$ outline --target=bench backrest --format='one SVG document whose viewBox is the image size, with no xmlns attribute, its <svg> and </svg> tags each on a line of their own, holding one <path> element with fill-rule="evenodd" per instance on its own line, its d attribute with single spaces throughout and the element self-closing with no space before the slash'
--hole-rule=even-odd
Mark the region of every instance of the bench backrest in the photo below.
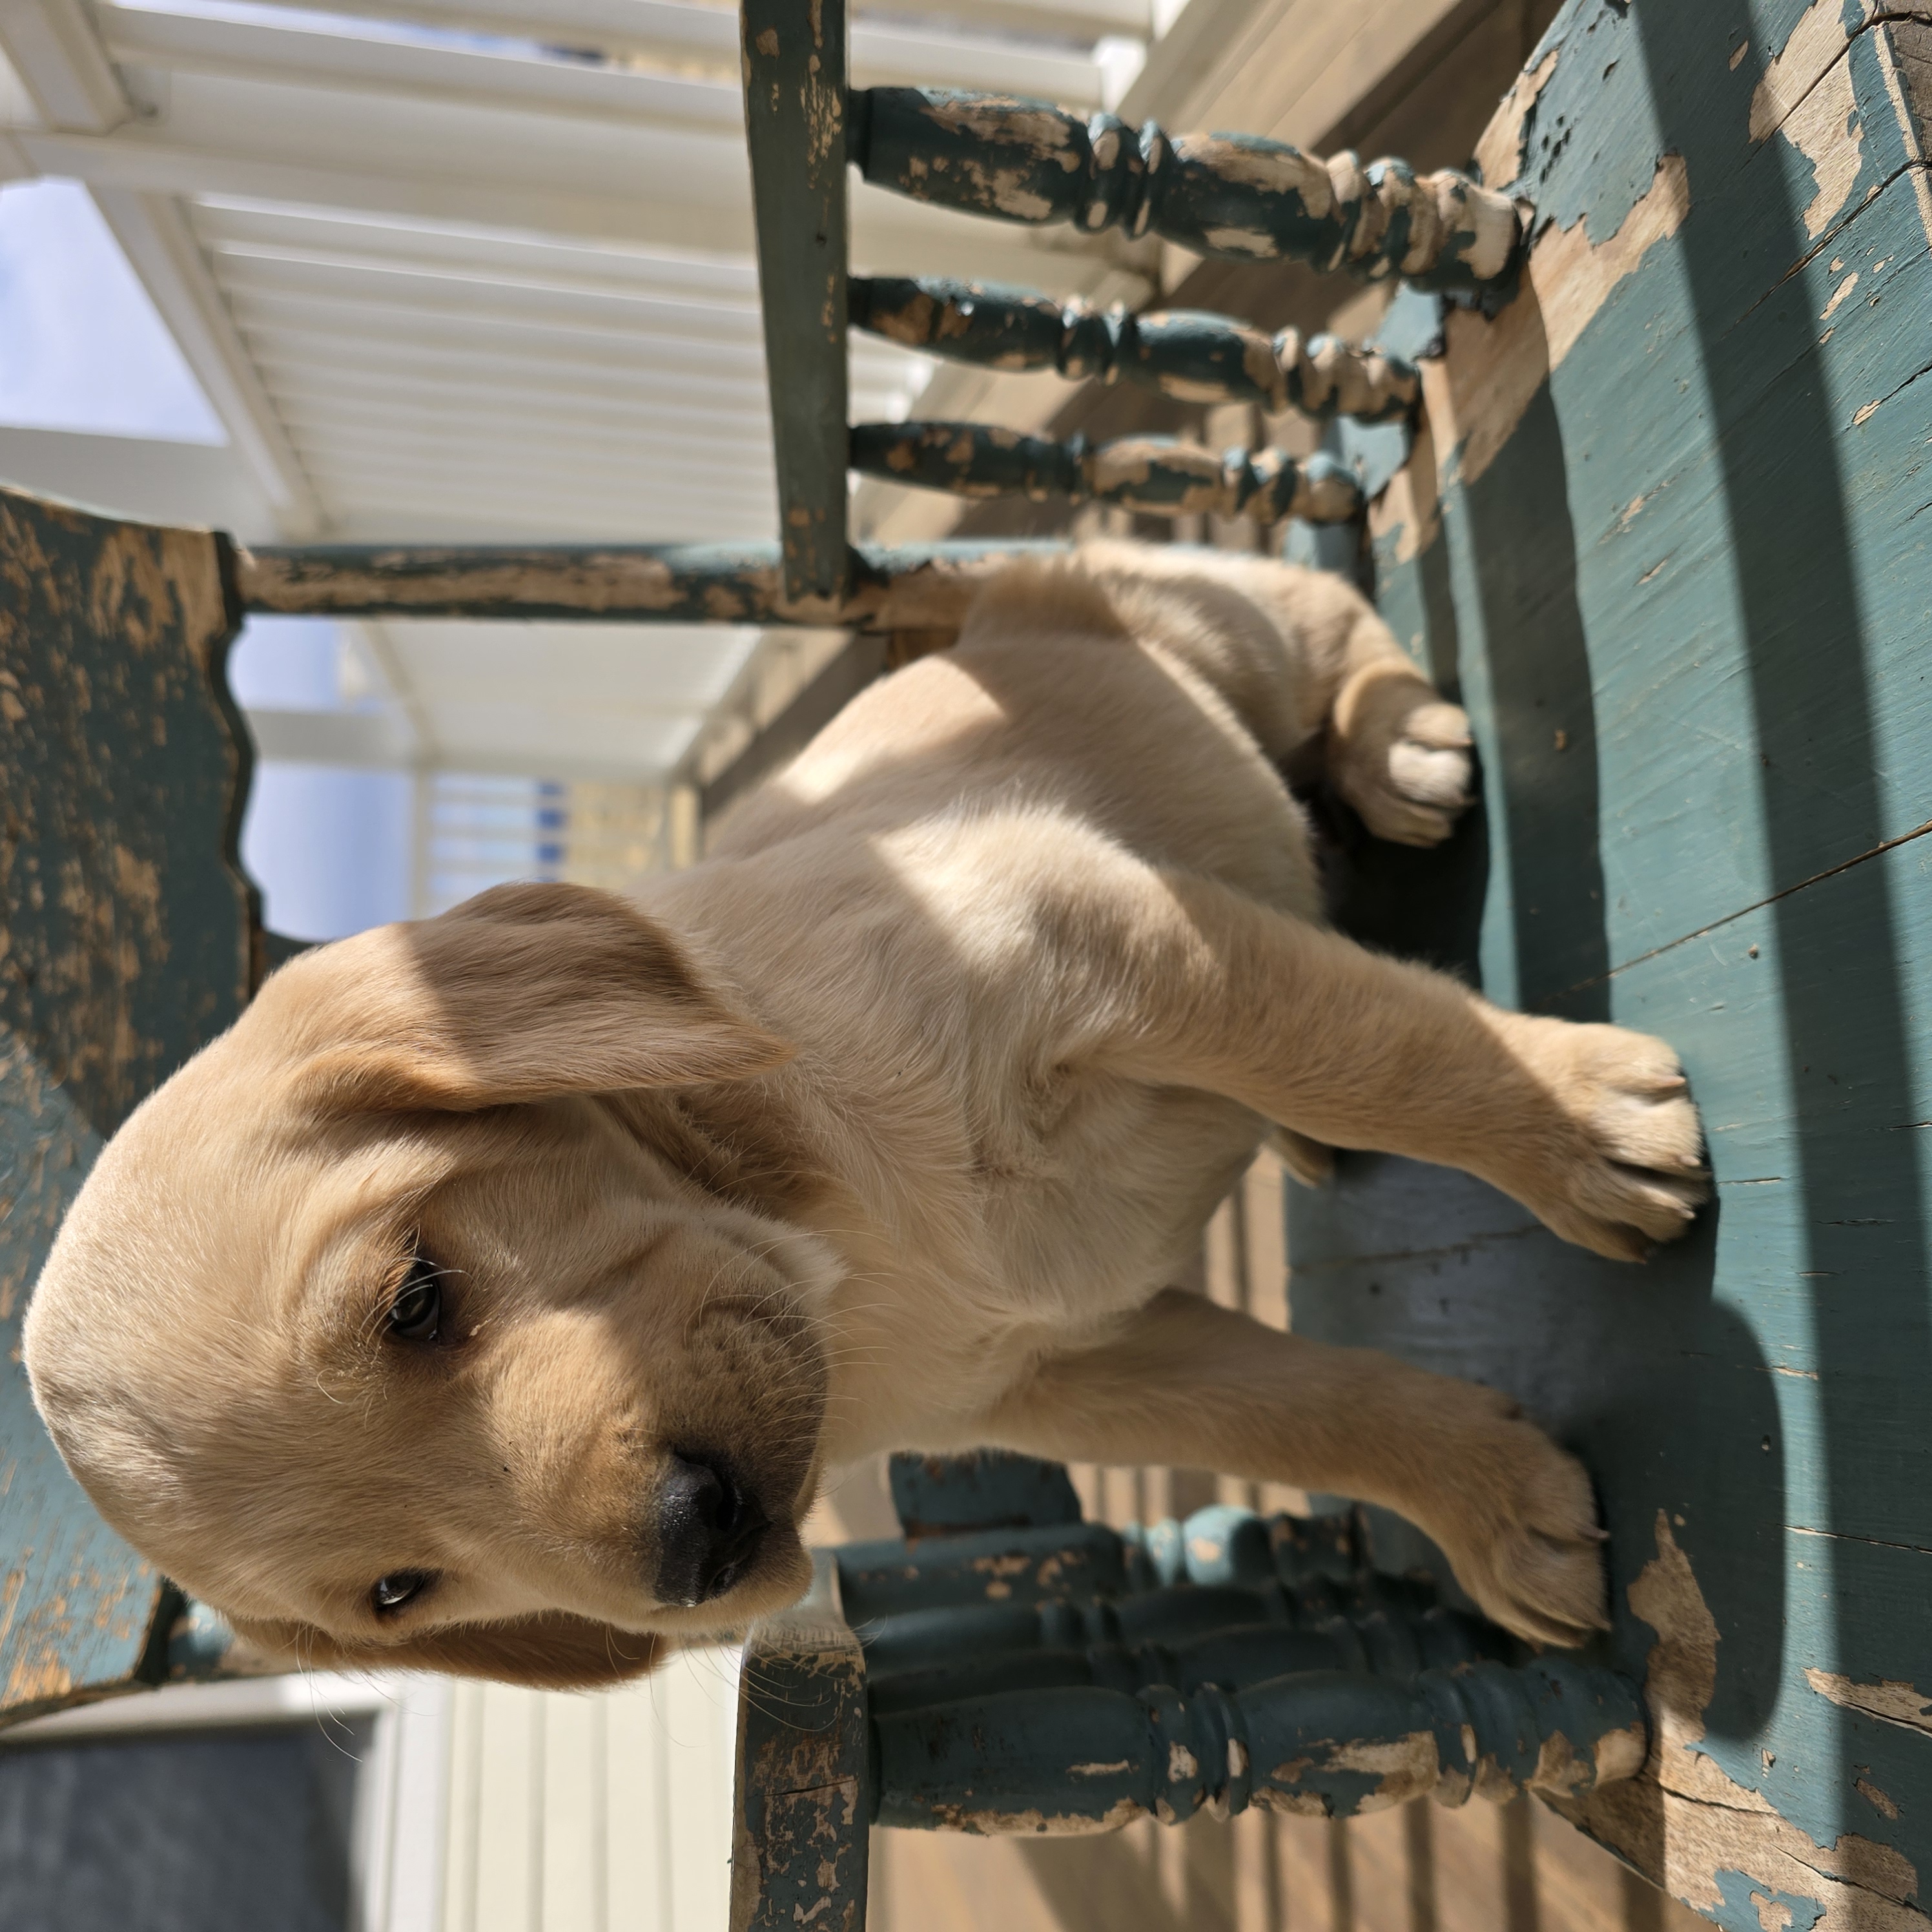
<svg viewBox="0 0 1932 1932">
<path fill-rule="evenodd" d="M 260 940 L 254 897 L 236 856 L 251 754 L 222 674 L 237 624 L 225 540 L 212 533 L 132 525 L 0 490 L 0 1724 L 137 1684 L 155 1676 L 177 1604 L 165 1581 L 107 1528 L 61 1462 L 35 1412 L 20 1355 L 20 1325 L 28 1298 L 62 1218 L 104 1140 L 157 1084 L 236 1018 L 249 994 Z"/>
</svg>

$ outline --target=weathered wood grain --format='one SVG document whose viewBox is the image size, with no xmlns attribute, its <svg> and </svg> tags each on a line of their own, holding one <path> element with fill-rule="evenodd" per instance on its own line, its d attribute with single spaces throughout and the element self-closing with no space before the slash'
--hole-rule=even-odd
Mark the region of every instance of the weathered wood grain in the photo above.
<svg viewBox="0 0 1932 1932">
<path fill-rule="evenodd" d="M 1612 1538 L 1615 1661 L 1648 1678 L 1659 1749 L 1645 1778 L 1576 1812 L 1588 1828 L 1720 1924 L 1922 1927 L 1932 1791 L 1923 1733 L 1886 1715 L 1932 1681 L 1922 1604 L 1932 1576 L 1932 1448 L 1919 1419 L 1932 1352 L 1926 1300 L 1932 804 L 1927 395 L 1932 212 L 1910 64 L 1925 19 L 1798 0 L 1624 10 L 1580 0 L 1566 8 L 1483 148 L 1486 172 L 1534 200 L 1540 223 L 1517 300 L 1493 320 L 1452 313 L 1408 466 L 1374 518 L 1382 604 L 1398 632 L 1470 704 L 1484 771 L 1484 816 L 1432 866 L 1370 857 L 1354 904 L 1383 938 L 1456 958 L 1503 1000 L 1660 1032 L 1683 1052 L 1708 1127 L 1719 1199 L 1689 1240 L 1636 1273 L 1568 1251 L 1474 1183 L 1399 1163 L 1350 1159 L 1331 1192 L 1298 1196 L 1292 1217 L 1295 1326 L 1330 1340 L 1371 1342 L 1508 1388 L 1581 1450 L 1600 1482 Z"/>
<path fill-rule="evenodd" d="M 1010 1452 L 987 1450 L 967 1455 L 944 1456 L 897 1453 L 889 1460 L 888 1477 L 893 1508 L 906 1539 L 1018 1527 L 1043 1527 L 1081 1522 L 1081 1503 L 1063 1465 Z"/>
<path fill-rule="evenodd" d="M 1507 286 L 1517 264 L 1522 232 L 1510 198 L 1448 170 L 1418 176 L 1402 161 L 1386 158 L 1364 165 L 1352 153 L 1322 159 L 1264 137 L 1224 134 L 1168 134 L 1151 122 L 1137 131 L 1108 113 L 1084 121 L 1040 100 L 937 88 L 874 88 L 851 97 L 851 158 L 867 181 L 920 200 L 1016 222 L 1071 222 L 1087 233 L 1118 226 L 1132 237 L 1151 232 L 1200 254 L 1250 260 L 1291 259 L 1376 280 L 1402 277 L 1428 289 Z"/>
<path fill-rule="evenodd" d="M 1576 1798 L 1635 1773 L 1645 1760 L 1647 1730 L 1634 1688 L 1616 1674 L 1554 1658 L 1517 1669 L 1484 1662 L 1424 1674 L 1409 1682 L 1323 1672 L 1289 1675 L 1233 1690 L 1204 1684 L 1187 1698 L 1165 1684 L 1130 1693 L 1088 1686 L 1008 1691 L 874 1718 L 878 1823 L 987 1833 L 1067 1834 L 1116 1829 L 1144 1816 L 1176 1824 L 1208 1809 L 1225 1818 L 1254 1806 L 1291 1814 L 1344 1817 L 1429 1795 L 1454 1804 L 1474 1794 L 1502 1802 L 1528 1788 Z"/>
<path fill-rule="evenodd" d="M 61 1463 L 33 1408 L 17 1340 L 25 1302 L 61 1219 L 105 1138 L 153 1086 L 236 1017 L 250 989 L 252 896 L 236 861 L 236 837 L 248 773 L 248 742 L 221 676 L 237 619 L 225 590 L 223 544 L 214 536 L 122 524 L 0 490 L 0 1724 L 159 1678 L 180 1600 L 103 1522 Z"/>
<path fill-rule="evenodd" d="M 774 626 L 843 622 L 871 632 L 956 629 L 981 582 L 1012 558 L 1060 550 L 1058 542 L 1019 541 L 854 547 L 844 593 L 822 600 L 788 600 L 778 544 L 733 545 L 428 546 L 368 545 L 263 547 L 236 552 L 236 584 L 244 610 L 304 615 L 431 615 L 499 619 Z"/>
<path fill-rule="evenodd" d="M 1506 1660 L 1513 1646 L 1493 1626 L 1441 1606 L 1371 1607 L 1366 1601 L 1337 1609 L 1323 1592 L 1300 1596 L 1276 1587 L 1246 1593 L 1251 1607 L 1220 1591 L 1156 1592 L 1115 1604 L 1049 1604 L 1028 1610 L 980 1608 L 921 1612 L 892 1619 L 863 1634 L 873 1714 L 1015 1690 L 1088 1684 L 1134 1693 L 1153 1684 L 1168 1684 L 1186 1694 L 1204 1684 L 1234 1688 L 1299 1672 L 1345 1672 L 1406 1678 L 1482 1659 Z"/>
<path fill-rule="evenodd" d="M 1124 437 L 1090 447 L 1078 436 L 1063 442 L 970 422 L 910 422 L 855 424 L 850 431 L 850 460 L 853 470 L 890 482 L 976 498 L 1010 496 L 1105 502 L 1146 514 L 1171 517 L 1210 514 L 1272 524 L 1292 517 L 1318 524 L 1349 522 L 1361 515 L 1364 495 L 1354 473 L 1325 454 L 1298 459 L 1275 448 L 1214 451 L 1169 436 Z"/>
<path fill-rule="evenodd" d="M 1198 403 L 1249 401 L 1276 414 L 1290 410 L 1322 421 L 1341 413 L 1369 423 L 1406 419 L 1420 396 L 1420 376 L 1413 364 L 1388 353 L 1356 350 L 1331 334 L 1304 338 L 1292 327 L 1272 335 L 1223 316 L 1189 310 L 1136 314 L 1120 304 L 1100 310 L 1078 296 L 1061 302 L 1028 291 L 928 276 L 855 278 L 849 286 L 851 325 L 908 346 L 1006 371 L 1052 369 L 1067 378 L 1140 382 L 1178 400 Z"/>
<path fill-rule="evenodd" d="M 848 414 L 845 11 L 842 0 L 744 0 L 740 11 L 746 125 L 779 502 L 784 598 L 790 604 L 839 601 L 847 586 L 847 488 L 842 443 Z"/>
<path fill-rule="evenodd" d="M 815 1588 L 798 1606 L 764 1623 L 745 1648 L 740 1700 L 730 1916 L 731 1932 L 788 1932 L 802 1924 L 833 1932 L 862 1932 L 866 1911 L 868 1745 L 864 1664 L 857 1639 L 841 1613 L 830 1558 L 820 1555 Z"/>
<path fill-rule="evenodd" d="M 1213 1505 L 1180 1522 L 1170 1520 L 1124 1533 L 1102 1524 L 1063 1520 L 923 1539 L 894 1538 L 845 1544 L 836 1551 L 842 1600 L 855 1624 L 944 1606 L 979 1604 L 1016 1606 L 1064 1601 L 1087 1603 L 1189 1583 L 1197 1616 L 1227 1622 L 1287 1613 L 1241 1598 L 1244 1586 L 1288 1590 L 1334 1609 L 1346 1603 L 1420 1606 L 1404 1580 L 1370 1570 L 1359 1528 L 1351 1517 L 1309 1520 Z M 1208 1586 L 1233 1589 L 1213 1609 Z"/>
</svg>

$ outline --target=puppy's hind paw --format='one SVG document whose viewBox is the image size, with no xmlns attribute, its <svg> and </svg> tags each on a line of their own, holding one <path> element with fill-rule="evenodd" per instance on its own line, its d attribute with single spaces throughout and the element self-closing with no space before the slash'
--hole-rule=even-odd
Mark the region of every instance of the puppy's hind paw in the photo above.
<svg viewBox="0 0 1932 1932">
<path fill-rule="evenodd" d="M 1458 1580 L 1491 1619 L 1526 1640 L 1558 1648 L 1577 1648 L 1609 1624 L 1604 1543 L 1589 1480 L 1580 1463 L 1558 1448 L 1510 1404 L 1498 1397 L 1496 1423 L 1472 1451 L 1457 1486 L 1460 1494 L 1454 1526 L 1426 1525 L 1450 1558 Z"/>
<path fill-rule="evenodd" d="M 1331 780 L 1376 837 L 1424 848 L 1442 842 L 1472 800 L 1472 742 L 1467 716 L 1460 707 L 1446 702 L 1419 675 L 1400 668 L 1380 668 L 1352 681 L 1338 701 L 1331 726 L 1329 769 Z"/>
</svg>

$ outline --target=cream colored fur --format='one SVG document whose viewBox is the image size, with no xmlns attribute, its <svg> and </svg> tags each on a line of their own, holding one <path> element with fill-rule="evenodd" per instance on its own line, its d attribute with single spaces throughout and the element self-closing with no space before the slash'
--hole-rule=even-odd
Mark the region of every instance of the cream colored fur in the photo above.
<svg viewBox="0 0 1932 1932">
<path fill-rule="evenodd" d="M 620 902 L 572 886 L 504 888 L 425 926 L 386 928 L 305 956 L 278 974 L 237 1028 L 158 1092 L 110 1146 L 68 1220 L 29 1313 L 27 1360 L 55 1438 L 110 1522 L 261 1641 L 317 1657 L 412 1661 L 538 1682 L 595 1682 L 646 1666 L 656 1648 L 782 1603 L 805 1578 L 794 1528 L 829 1472 L 882 1449 L 1000 1444 L 1068 1460 L 1182 1464 L 1354 1496 L 1396 1509 L 1432 1536 L 1486 1610 L 1525 1636 L 1568 1643 L 1603 1621 L 1598 1534 L 1585 1472 L 1502 1397 L 1368 1353 L 1324 1348 L 1169 1290 L 1209 1213 L 1273 1126 L 1311 1176 L 1334 1147 L 1382 1149 L 1466 1168 L 1515 1196 L 1568 1240 L 1627 1259 L 1680 1232 L 1705 1192 L 1698 1124 L 1675 1054 L 1652 1038 L 1504 1012 L 1446 976 L 1370 954 L 1324 927 L 1305 823 L 1275 766 L 1318 744 L 1332 782 L 1381 836 L 1432 844 L 1467 802 L 1468 733 L 1362 599 L 1336 580 L 1258 560 L 1110 544 L 1008 572 L 980 597 L 956 646 L 872 687 L 741 813 L 713 857 Z M 669 1448 L 700 1439 L 728 1450 L 778 1526 L 742 1583 L 698 1610 L 660 1605 L 650 1588 L 652 1499 Z M 447 1272 L 458 1332 L 427 1352 L 386 1339 L 386 1306 L 417 1250 Z M 374 1579 L 406 1568 L 436 1574 L 422 1602 L 386 1622 L 369 1605 Z"/>
</svg>

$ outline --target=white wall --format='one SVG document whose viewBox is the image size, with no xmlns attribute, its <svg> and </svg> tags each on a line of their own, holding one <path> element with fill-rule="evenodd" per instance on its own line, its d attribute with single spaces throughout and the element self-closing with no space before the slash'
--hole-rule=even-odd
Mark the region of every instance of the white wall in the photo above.
<svg viewBox="0 0 1932 1932">
<path fill-rule="evenodd" d="M 492 1685 L 457 1684 L 452 1690 L 443 1895 L 437 1924 L 392 1921 L 381 1932 L 724 1932 L 727 1922 L 738 1658 L 734 1652 L 682 1653 L 650 1679 L 597 1696 L 538 1694 Z"/>
</svg>

